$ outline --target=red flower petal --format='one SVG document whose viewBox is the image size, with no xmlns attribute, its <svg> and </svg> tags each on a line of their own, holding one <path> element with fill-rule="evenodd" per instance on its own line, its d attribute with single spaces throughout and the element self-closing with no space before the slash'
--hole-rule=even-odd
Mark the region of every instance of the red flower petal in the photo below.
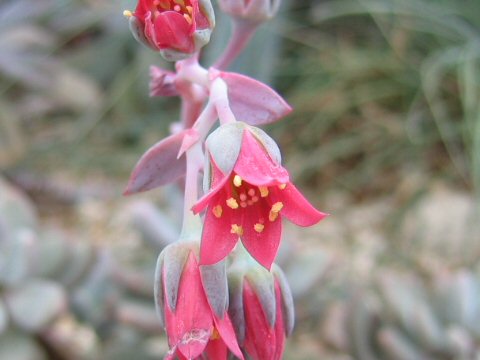
<svg viewBox="0 0 480 360">
<path fill-rule="evenodd" d="M 189 52 L 194 52 L 194 45 L 193 40 L 190 34 L 192 27 L 181 14 L 174 11 L 167 11 L 158 14 L 154 21 L 156 45 L 161 49 L 172 48 L 182 51 Z"/>
<path fill-rule="evenodd" d="M 227 359 L 228 352 L 227 351 L 227 347 L 221 338 L 217 339 L 214 339 L 210 340 L 205 350 L 204 354 L 206 354 L 208 359 L 211 360 L 223 360 Z M 205 357 L 201 358 L 204 359 Z"/>
<path fill-rule="evenodd" d="M 256 259 L 262 266 L 269 270 L 277 254 L 280 242 L 282 230 L 282 222 L 280 216 L 272 223 L 269 219 L 270 208 L 266 201 L 262 201 L 253 206 L 250 206 L 244 210 L 243 223 L 243 234 L 242 241 L 245 247 L 252 257 Z M 264 225 L 260 232 L 255 230 L 255 226 L 259 230 L 258 225 Z"/>
<path fill-rule="evenodd" d="M 270 188 L 271 198 L 272 202 L 282 202 L 284 205 L 280 215 L 284 216 L 292 222 L 300 226 L 310 226 L 317 223 L 328 215 L 319 211 L 312 206 L 308 201 L 297 189 L 292 183 L 288 183 L 285 189 L 281 190 L 277 188 Z"/>
<path fill-rule="evenodd" d="M 199 356 L 205 348 L 213 331 L 213 316 L 202 285 L 198 264 L 194 254 L 190 253 L 182 274 L 178 291 L 176 310 L 172 312 L 166 301 L 165 308 L 165 322 L 171 348 L 176 348 L 186 357 L 190 359 Z"/>
<path fill-rule="evenodd" d="M 244 359 L 243 355 L 238 345 L 235 332 L 231 321 L 227 313 L 222 319 L 215 317 L 214 319 L 216 327 L 224 343 L 237 358 Z"/>
<path fill-rule="evenodd" d="M 275 355 L 275 334 L 274 329 L 270 328 L 261 304 L 251 285 L 249 284 L 248 280 L 244 280 L 244 302 L 246 329 L 244 347 L 249 356 L 256 360 L 273 360 Z"/>
<path fill-rule="evenodd" d="M 244 130 L 241 151 L 233 171 L 246 181 L 253 185 L 260 186 L 271 186 L 283 184 L 289 181 L 288 171 L 279 164 L 274 162 L 261 144 L 249 130 Z"/>
<path fill-rule="evenodd" d="M 217 167 L 212 158 L 211 162 L 212 180 L 211 189 L 192 207 L 192 211 L 196 214 L 202 211 L 213 201 L 213 197 L 223 188 L 229 180 L 229 176 L 225 176 Z"/>
<path fill-rule="evenodd" d="M 238 240 L 238 234 L 231 234 L 231 228 L 235 221 L 233 211 L 225 205 L 224 197 L 219 194 L 211 200 L 213 200 L 207 209 L 205 217 L 200 250 L 200 261 L 201 265 L 209 265 L 214 264 L 223 259 L 232 251 Z M 222 213 L 220 218 L 214 215 L 213 210 L 217 203 L 222 205 Z M 218 202 L 214 201 L 218 199 Z"/>
</svg>

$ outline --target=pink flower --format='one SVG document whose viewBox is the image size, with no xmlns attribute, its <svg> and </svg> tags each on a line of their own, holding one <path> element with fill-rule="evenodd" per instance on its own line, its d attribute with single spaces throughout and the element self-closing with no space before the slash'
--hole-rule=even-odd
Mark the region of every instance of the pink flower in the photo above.
<svg viewBox="0 0 480 360">
<path fill-rule="evenodd" d="M 157 267 L 157 278 L 155 284 L 155 296 L 157 309 L 164 321 L 169 343 L 170 351 L 164 359 L 191 359 L 204 358 L 203 355 L 207 355 L 210 360 L 226 360 L 229 351 L 242 360 L 243 356 L 239 349 L 232 323 L 226 310 L 228 302 L 228 294 L 224 264 L 200 268 L 197 259 L 195 245 L 188 243 L 178 243 L 169 246 L 161 253 Z"/>
<path fill-rule="evenodd" d="M 206 169 L 207 173 L 211 171 L 211 189 L 193 207 L 193 212 L 198 213 L 206 209 L 200 254 L 201 264 L 214 264 L 227 256 L 240 238 L 248 251 L 260 264 L 269 269 L 277 253 L 282 231 L 281 217 L 285 217 L 299 226 L 310 226 L 322 220 L 326 215 L 313 207 L 302 195 L 290 181 L 288 171 L 280 165 L 280 154 L 278 148 L 272 139 L 261 130 L 241 123 L 223 125 L 208 137 L 207 148 L 211 169 Z"/>
<path fill-rule="evenodd" d="M 214 26 L 214 19 L 213 10 L 209 0 L 139 0 L 135 12 L 124 12 L 130 19 L 131 29 L 136 39 L 153 49 L 161 52 L 169 60 L 177 60 L 184 58 L 193 53 L 209 41 L 211 31 Z"/>
<path fill-rule="evenodd" d="M 229 312 L 235 327 L 237 338 L 246 358 L 253 360 L 278 360 L 282 358 L 286 337 L 292 333 L 294 324 L 294 308 L 292 295 L 284 274 L 278 266 L 274 265 L 270 272 L 255 264 L 249 263 L 240 267 L 244 272 L 240 271 L 234 262 L 229 271 L 229 282 L 231 295 Z"/>
</svg>

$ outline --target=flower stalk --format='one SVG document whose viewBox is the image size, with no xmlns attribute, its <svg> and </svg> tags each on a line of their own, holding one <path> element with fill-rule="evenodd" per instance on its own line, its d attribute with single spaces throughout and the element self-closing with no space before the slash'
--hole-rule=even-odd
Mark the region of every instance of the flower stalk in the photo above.
<svg viewBox="0 0 480 360">
<path fill-rule="evenodd" d="M 134 37 L 169 60 L 176 61 L 174 72 L 151 66 L 150 96 L 179 96 L 181 100 L 181 120 L 171 126 L 172 134 L 152 146 L 136 164 L 124 195 L 151 190 L 184 178 L 184 206 L 181 231 L 178 241 L 166 247 L 158 258 L 155 281 L 155 304 L 162 323 L 168 335 L 170 350 L 164 359 L 202 359 L 225 360 L 233 356 L 238 359 L 275 360 L 282 358 L 285 339 L 293 329 L 293 301 L 283 273 L 274 263 L 282 236 L 282 218 L 301 226 L 313 226 L 327 215 L 314 208 L 292 183 L 288 171 L 282 166 L 280 151 L 274 140 L 258 127 L 278 121 L 293 110 L 280 95 L 268 86 L 243 75 L 224 71 L 244 49 L 260 24 L 274 16 L 280 4 L 280 0 L 220 1 L 220 7 L 234 20 L 234 30 L 228 46 L 212 68 L 207 69 L 199 63 L 200 48 L 207 43 L 214 25 L 214 14 L 209 0 L 139 0 L 135 12 L 126 12 Z M 199 196 L 198 185 L 203 177 L 203 194 Z"/>
</svg>

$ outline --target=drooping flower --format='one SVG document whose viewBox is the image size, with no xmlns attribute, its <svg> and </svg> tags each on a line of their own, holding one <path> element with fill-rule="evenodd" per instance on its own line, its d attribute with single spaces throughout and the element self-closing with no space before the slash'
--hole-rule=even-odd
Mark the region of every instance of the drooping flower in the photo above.
<svg viewBox="0 0 480 360">
<path fill-rule="evenodd" d="M 213 264 L 225 258 L 232 250 L 240 237 L 247 251 L 268 270 L 275 259 L 279 245 L 282 231 L 281 217 L 285 217 L 299 226 L 310 226 L 322 220 L 326 215 L 313 207 L 303 196 L 290 181 L 288 171 L 281 166 L 280 152 L 274 141 L 260 129 L 238 122 L 221 126 L 208 137 L 206 144 L 207 151 L 206 182 L 206 193 L 195 205 L 192 210 L 196 213 L 206 210 L 200 254 L 201 264 Z"/>
<path fill-rule="evenodd" d="M 181 60 L 189 56 L 209 42 L 211 32 L 215 24 L 213 9 L 210 0 L 139 0 L 136 9 L 133 13 L 129 11 L 125 11 L 125 15 L 130 18 L 130 27 L 134 36 L 138 41 L 151 48 L 160 52 L 167 60 L 174 61 Z"/>
<path fill-rule="evenodd" d="M 228 294 L 225 265 L 221 263 L 211 266 L 199 266 L 197 259 L 198 247 L 196 243 L 180 242 L 169 246 L 160 254 L 157 266 L 155 284 L 155 304 L 166 329 L 170 350 L 165 359 L 172 360 L 177 358 L 184 359 L 203 359 L 205 355 L 210 360 L 226 360 L 229 352 L 241 359 L 243 359 L 227 309 L 228 305 Z"/>
<path fill-rule="evenodd" d="M 246 358 L 253 360 L 278 360 L 282 359 L 286 337 L 290 335 L 293 330 L 294 322 L 294 310 L 293 299 L 287 282 L 283 273 L 279 267 L 274 264 L 271 273 L 257 264 L 245 262 L 238 264 L 234 263 L 228 273 L 230 297 L 229 313 L 235 328 L 238 342 Z"/>
</svg>

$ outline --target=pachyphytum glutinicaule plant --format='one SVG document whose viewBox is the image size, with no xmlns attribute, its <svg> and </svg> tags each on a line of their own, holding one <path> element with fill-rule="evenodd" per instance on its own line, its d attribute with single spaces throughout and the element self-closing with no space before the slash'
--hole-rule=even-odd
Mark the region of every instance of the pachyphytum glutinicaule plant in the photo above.
<svg viewBox="0 0 480 360">
<path fill-rule="evenodd" d="M 199 64 L 199 52 L 208 42 L 216 21 L 210 0 L 139 0 L 135 10 L 124 11 L 135 39 L 170 61 L 175 61 L 175 72 L 151 66 L 151 96 L 179 96 L 182 102 L 181 119 L 170 136 L 153 145 L 141 158 L 132 172 L 125 194 L 131 195 L 184 179 L 185 189 L 183 224 L 179 240 L 161 251 L 157 263 L 155 285 L 155 302 L 159 316 L 166 330 L 170 349 L 165 359 L 225 359 L 233 357 L 240 359 L 271 360 L 282 358 L 285 338 L 293 330 L 294 312 L 290 289 L 280 268 L 274 264 L 281 238 L 283 217 L 300 226 L 312 226 L 327 215 L 314 208 L 294 186 L 287 171 L 281 164 L 280 150 L 274 140 L 258 127 L 278 121 L 293 110 L 285 100 L 269 86 L 246 76 L 225 71 L 241 52 L 260 24 L 276 15 L 280 2 L 276 0 L 219 0 L 220 9 L 231 18 L 234 25 L 229 44 L 214 65 L 207 69 Z M 201 175 L 203 179 L 203 195 L 199 197 L 198 186 Z"/>
</svg>

